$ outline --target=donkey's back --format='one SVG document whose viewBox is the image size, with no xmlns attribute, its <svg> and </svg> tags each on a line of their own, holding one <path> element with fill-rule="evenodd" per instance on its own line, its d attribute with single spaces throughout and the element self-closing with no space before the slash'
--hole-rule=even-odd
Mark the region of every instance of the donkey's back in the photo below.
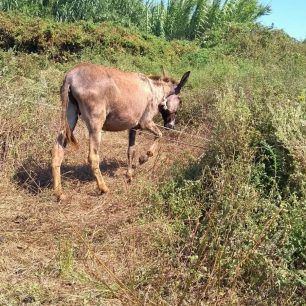
<svg viewBox="0 0 306 306">
<path fill-rule="evenodd" d="M 104 118 L 103 129 L 109 131 L 120 131 L 132 128 L 138 124 L 147 107 L 152 95 L 150 88 L 146 86 L 147 80 L 145 76 L 137 73 L 128 72 L 124 72 L 120 70 L 92 64 L 80 64 L 68 72 L 63 85 L 64 89 L 64 95 L 66 94 L 65 89 L 70 90 L 70 100 L 67 101 L 78 107 L 75 112 L 79 111 L 86 122 L 88 120 L 92 121 L 93 117 L 99 117 L 102 121 Z M 72 123 L 77 119 L 74 116 Z M 65 97 L 62 97 L 62 101 L 65 101 Z"/>
</svg>

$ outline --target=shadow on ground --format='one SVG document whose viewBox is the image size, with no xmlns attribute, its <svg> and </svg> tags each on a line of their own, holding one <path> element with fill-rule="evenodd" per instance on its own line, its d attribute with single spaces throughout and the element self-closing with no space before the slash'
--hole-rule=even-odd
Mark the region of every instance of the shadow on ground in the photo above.
<svg viewBox="0 0 306 306">
<path fill-rule="evenodd" d="M 45 164 L 41 164 L 33 159 L 29 158 L 20 165 L 17 169 L 14 176 L 13 175 L 13 180 L 21 187 L 26 190 L 35 195 L 41 192 L 45 189 L 50 189 L 52 185 L 51 167 Z M 88 182 L 94 179 L 88 164 L 78 165 L 67 165 L 63 164 L 61 168 L 62 178 L 65 180 L 74 180 L 82 182 Z M 100 167 L 102 174 L 111 177 L 115 177 L 117 169 L 127 166 L 125 162 L 119 161 L 115 159 L 105 159 L 100 163 Z"/>
</svg>

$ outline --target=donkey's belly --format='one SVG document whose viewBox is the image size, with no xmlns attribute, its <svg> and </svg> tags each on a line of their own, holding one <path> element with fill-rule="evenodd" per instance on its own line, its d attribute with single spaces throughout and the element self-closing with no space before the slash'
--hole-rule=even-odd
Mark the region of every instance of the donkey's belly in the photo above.
<svg viewBox="0 0 306 306">
<path fill-rule="evenodd" d="M 138 118 L 134 119 L 126 117 L 121 118 L 116 116 L 108 115 L 102 129 L 106 131 L 121 131 L 125 130 L 130 129 L 138 125 Z"/>
</svg>

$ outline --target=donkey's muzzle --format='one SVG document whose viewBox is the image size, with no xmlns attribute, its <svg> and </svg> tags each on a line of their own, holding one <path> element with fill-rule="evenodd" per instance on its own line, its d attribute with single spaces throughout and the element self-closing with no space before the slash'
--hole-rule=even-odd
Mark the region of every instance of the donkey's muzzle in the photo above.
<svg viewBox="0 0 306 306">
<path fill-rule="evenodd" d="M 171 123 L 168 123 L 164 124 L 164 127 L 170 129 L 174 129 L 175 125 L 174 124 L 170 122 Z"/>
</svg>

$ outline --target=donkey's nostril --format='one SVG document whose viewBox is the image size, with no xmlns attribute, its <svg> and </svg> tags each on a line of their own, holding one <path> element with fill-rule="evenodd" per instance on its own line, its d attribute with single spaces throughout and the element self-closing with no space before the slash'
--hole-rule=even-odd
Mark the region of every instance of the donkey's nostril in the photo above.
<svg viewBox="0 0 306 306">
<path fill-rule="evenodd" d="M 170 123 L 166 123 L 168 124 L 165 124 L 165 127 L 169 129 L 174 129 L 174 124 Z"/>
</svg>

